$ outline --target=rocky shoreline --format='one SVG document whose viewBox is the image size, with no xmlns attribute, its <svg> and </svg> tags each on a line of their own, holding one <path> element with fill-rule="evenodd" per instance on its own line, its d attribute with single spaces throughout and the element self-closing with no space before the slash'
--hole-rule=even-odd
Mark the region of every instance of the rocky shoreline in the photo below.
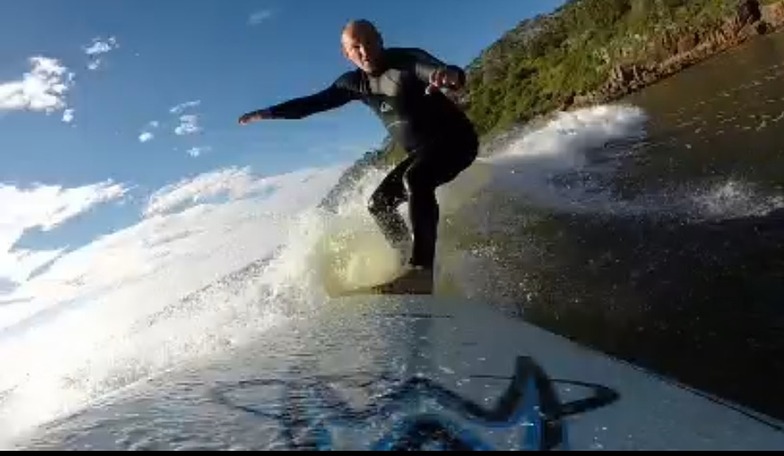
<svg viewBox="0 0 784 456">
<path fill-rule="evenodd" d="M 664 36 L 655 43 L 659 56 L 649 61 L 617 64 L 612 70 L 606 82 L 598 89 L 587 94 L 570 94 L 558 109 L 564 110 L 611 102 L 671 76 L 691 66 L 742 44 L 754 37 L 780 31 L 784 26 L 784 0 L 770 4 L 762 5 L 756 0 L 742 0 L 735 13 L 725 20 L 720 27 L 703 33 L 693 32 L 678 36 Z"/>
</svg>

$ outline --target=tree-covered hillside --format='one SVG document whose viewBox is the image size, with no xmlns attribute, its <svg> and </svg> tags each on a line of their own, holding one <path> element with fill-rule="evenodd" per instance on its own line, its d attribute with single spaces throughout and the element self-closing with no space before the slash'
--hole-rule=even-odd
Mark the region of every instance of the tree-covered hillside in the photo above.
<svg viewBox="0 0 784 456">
<path fill-rule="evenodd" d="M 619 67 L 663 62 L 675 55 L 688 52 L 702 43 L 729 40 L 743 30 L 746 25 L 755 23 L 761 18 L 760 5 L 757 1 L 720 0 L 571 0 L 553 13 L 523 21 L 482 53 L 469 67 L 469 86 L 465 100 L 470 115 L 482 133 L 489 133 L 558 108 L 571 105 L 575 99 L 600 89 L 613 75 L 613 70 Z"/>
</svg>

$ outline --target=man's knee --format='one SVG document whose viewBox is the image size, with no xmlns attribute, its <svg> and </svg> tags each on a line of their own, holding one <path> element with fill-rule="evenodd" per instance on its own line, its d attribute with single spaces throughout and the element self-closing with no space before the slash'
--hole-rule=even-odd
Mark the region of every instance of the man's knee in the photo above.
<svg viewBox="0 0 784 456">
<path fill-rule="evenodd" d="M 375 192 L 369 199 L 367 203 L 367 210 L 373 215 L 380 215 L 392 211 L 390 198 L 389 198 L 381 192 Z"/>
</svg>

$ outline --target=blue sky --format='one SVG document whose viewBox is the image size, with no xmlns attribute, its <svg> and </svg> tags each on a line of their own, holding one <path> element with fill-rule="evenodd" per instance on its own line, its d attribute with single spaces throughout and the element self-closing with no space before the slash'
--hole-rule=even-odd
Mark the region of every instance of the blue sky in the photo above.
<svg viewBox="0 0 784 456">
<path fill-rule="evenodd" d="M 555 9 L 562 1 L 493 0 L 489 2 L 431 0 L 426 2 L 338 0 L 329 2 L 293 0 L 169 0 L 160 2 L 61 0 L 9 0 L 3 4 L 0 34 L 0 184 L 13 189 L 11 201 L 35 183 L 71 189 L 109 181 L 124 186 L 125 203 L 56 221 L 57 230 L 39 233 L 52 211 L 41 210 L 35 217 L 25 211 L 24 236 L 15 236 L 15 247 L 38 249 L 85 243 L 95 234 L 112 230 L 138 220 L 149 195 L 165 185 L 227 167 L 250 167 L 260 175 L 275 175 L 299 169 L 353 161 L 385 136 L 379 121 L 360 103 L 298 121 L 275 121 L 239 127 L 235 119 L 244 112 L 322 89 L 351 66 L 339 52 L 339 31 L 349 18 L 365 17 L 379 25 L 388 46 L 418 46 L 451 63 L 466 65 L 493 41 L 524 18 Z M 34 69 L 31 57 L 51 59 L 37 65 L 50 82 L 64 84 L 56 98 L 42 98 L 37 109 L 29 109 L 8 93 Z M 176 106 L 193 101 L 179 112 L 171 112 Z M 139 140 L 144 131 L 153 135 L 148 141 Z M 73 116 L 69 123 L 63 120 L 66 110 Z"/>
</svg>

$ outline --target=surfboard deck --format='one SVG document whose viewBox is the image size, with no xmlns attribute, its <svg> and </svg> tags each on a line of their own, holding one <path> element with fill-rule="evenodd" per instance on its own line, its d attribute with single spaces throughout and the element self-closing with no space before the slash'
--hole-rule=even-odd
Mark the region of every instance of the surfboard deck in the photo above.
<svg viewBox="0 0 784 456">
<path fill-rule="evenodd" d="M 348 297 L 333 301 L 334 312 L 368 322 L 389 319 L 386 330 L 398 334 L 399 350 L 408 350 L 406 369 L 407 380 L 422 379 L 438 386 L 428 389 L 415 399 L 407 398 L 412 403 L 425 402 L 442 387 L 451 389 L 460 399 L 435 405 L 435 416 L 457 425 L 455 429 L 467 433 L 466 441 L 476 448 L 493 449 L 712 449 L 748 448 L 757 449 L 784 448 L 784 423 L 673 381 L 625 362 L 584 347 L 518 319 L 507 318 L 483 302 L 451 297 L 378 295 L 374 297 Z M 485 406 L 484 412 L 470 411 L 467 402 Z M 392 439 L 404 437 L 406 428 L 399 429 Z M 422 414 L 430 417 L 426 406 Z"/>
<path fill-rule="evenodd" d="M 135 386 L 41 432 L 32 448 L 230 449 L 487 449 L 516 450 L 539 449 L 605 450 L 642 449 L 783 449 L 784 441 L 782 422 L 682 385 L 580 345 L 518 319 L 506 317 L 485 302 L 452 297 L 379 295 L 333 299 L 262 334 L 254 341 L 202 364 L 198 363 Z"/>
</svg>

